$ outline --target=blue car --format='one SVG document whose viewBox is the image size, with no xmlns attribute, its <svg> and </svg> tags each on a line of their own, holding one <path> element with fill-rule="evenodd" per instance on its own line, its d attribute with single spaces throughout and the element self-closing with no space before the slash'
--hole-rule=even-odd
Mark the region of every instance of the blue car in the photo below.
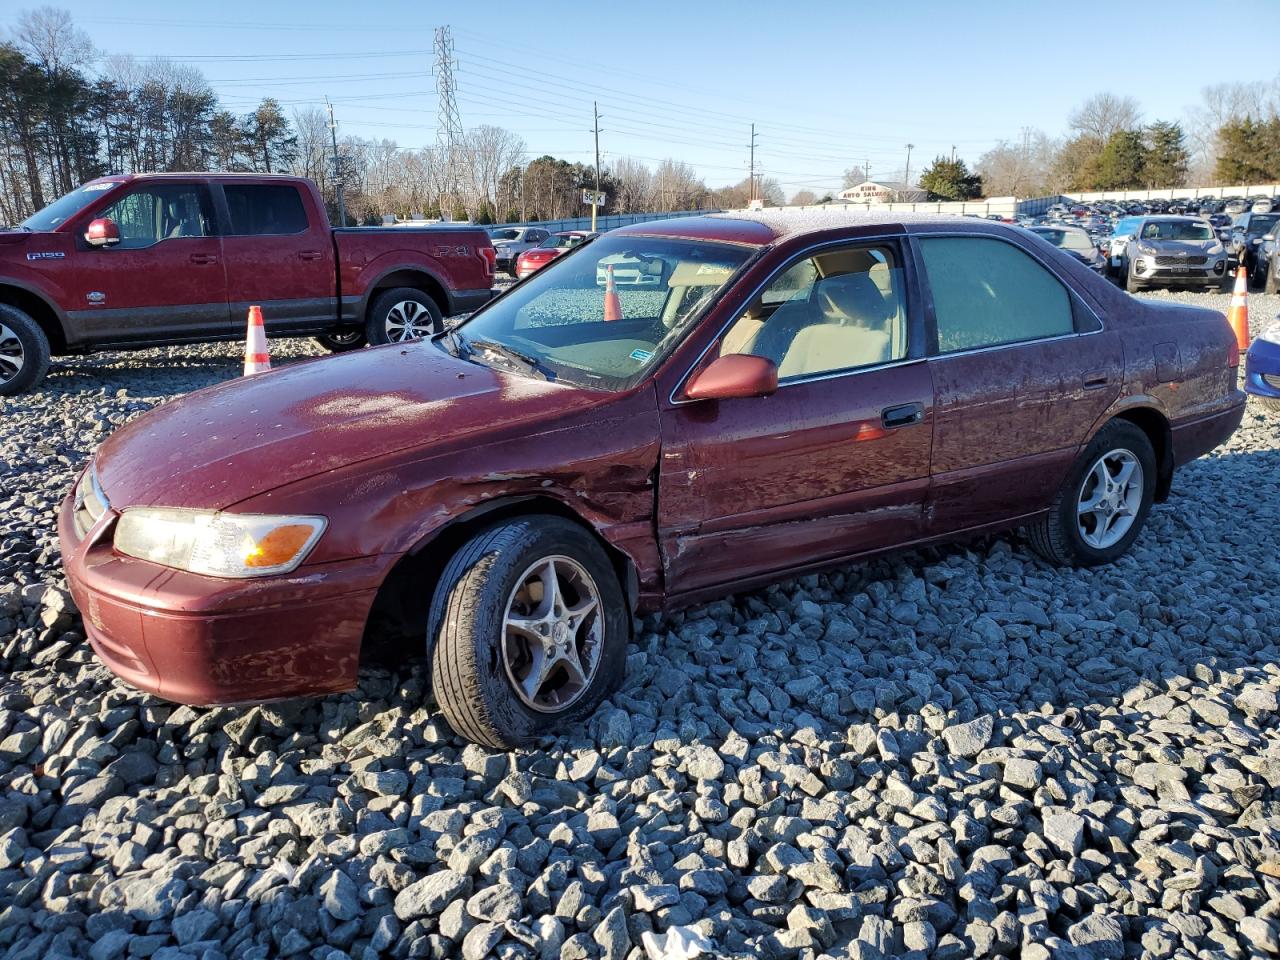
<svg viewBox="0 0 1280 960">
<path fill-rule="evenodd" d="M 1280 410 L 1280 316 L 1263 328 L 1250 347 L 1246 356 L 1246 392 L 1260 398 L 1265 405 L 1273 409 Z"/>
</svg>

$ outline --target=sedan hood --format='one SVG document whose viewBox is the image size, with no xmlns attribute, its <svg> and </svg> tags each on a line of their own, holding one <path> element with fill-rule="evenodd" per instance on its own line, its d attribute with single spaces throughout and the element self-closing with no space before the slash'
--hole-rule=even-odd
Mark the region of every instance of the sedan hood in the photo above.
<svg viewBox="0 0 1280 960">
<path fill-rule="evenodd" d="M 96 460 L 100 483 L 112 506 L 151 505 L 221 509 L 286 484 L 356 462 L 417 446 L 427 453 L 453 444 L 473 448 L 506 428 L 518 426 L 523 434 L 559 414 L 595 403 L 609 395 L 501 372 L 450 357 L 429 341 L 364 350 L 300 363 L 199 391 L 145 413 L 111 436 L 99 449 Z"/>
</svg>

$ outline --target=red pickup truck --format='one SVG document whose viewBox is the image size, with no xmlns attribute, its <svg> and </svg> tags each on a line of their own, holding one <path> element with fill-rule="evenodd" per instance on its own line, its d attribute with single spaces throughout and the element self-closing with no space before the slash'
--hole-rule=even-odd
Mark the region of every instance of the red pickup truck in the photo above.
<svg viewBox="0 0 1280 960">
<path fill-rule="evenodd" d="M 0 235 L 0 396 L 32 388 L 47 372 L 50 355 L 242 338 L 248 305 L 260 304 L 269 336 L 315 335 L 332 351 L 417 337 L 440 330 L 443 317 L 476 309 L 491 298 L 496 254 L 486 230 L 466 225 L 332 229 L 316 185 L 308 179 L 276 175 L 168 173 L 103 177 L 86 184 Z"/>
</svg>

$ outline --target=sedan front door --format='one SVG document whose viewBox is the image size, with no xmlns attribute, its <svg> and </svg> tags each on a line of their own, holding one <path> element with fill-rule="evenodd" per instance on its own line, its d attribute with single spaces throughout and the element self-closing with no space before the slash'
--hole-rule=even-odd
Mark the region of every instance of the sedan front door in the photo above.
<svg viewBox="0 0 1280 960">
<path fill-rule="evenodd" d="M 909 303 L 904 293 L 902 252 L 896 240 L 828 248 L 787 265 L 710 349 L 721 356 L 737 352 L 766 357 L 778 364 L 780 380 L 776 393 L 758 398 L 690 402 L 677 396 L 664 410 L 658 530 L 669 593 L 677 595 L 739 583 L 911 541 L 921 535 L 922 506 L 929 480 L 933 393 L 927 363 L 911 350 Z"/>
</svg>

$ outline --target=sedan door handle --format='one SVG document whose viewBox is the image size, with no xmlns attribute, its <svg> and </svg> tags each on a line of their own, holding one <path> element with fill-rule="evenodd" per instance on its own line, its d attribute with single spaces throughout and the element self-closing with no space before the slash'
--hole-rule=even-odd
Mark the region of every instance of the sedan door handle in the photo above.
<svg viewBox="0 0 1280 960">
<path fill-rule="evenodd" d="M 1103 388 L 1107 385 L 1109 378 L 1104 372 L 1097 374 L 1087 374 L 1084 376 L 1083 385 L 1086 390 L 1091 390 Z"/>
<path fill-rule="evenodd" d="M 192 254 L 190 257 L 190 262 L 197 264 L 209 264 L 217 262 L 217 258 L 215 255 L 205 254 Z"/>
<path fill-rule="evenodd" d="M 924 417 L 924 409 L 921 403 L 916 402 L 889 407 L 884 409 L 881 416 L 883 426 L 887 429 L 892 429 L 910 425 L 921 422 Z"/>
<path fill-rule="evenodd" d="M 320 251 L 313 251 L 310 250 L 306 251 L 302 251 L 298 253 L 298 258 L 305 260 L 317 260 L 321 258 L 322 254 Z"/>
</svg>

